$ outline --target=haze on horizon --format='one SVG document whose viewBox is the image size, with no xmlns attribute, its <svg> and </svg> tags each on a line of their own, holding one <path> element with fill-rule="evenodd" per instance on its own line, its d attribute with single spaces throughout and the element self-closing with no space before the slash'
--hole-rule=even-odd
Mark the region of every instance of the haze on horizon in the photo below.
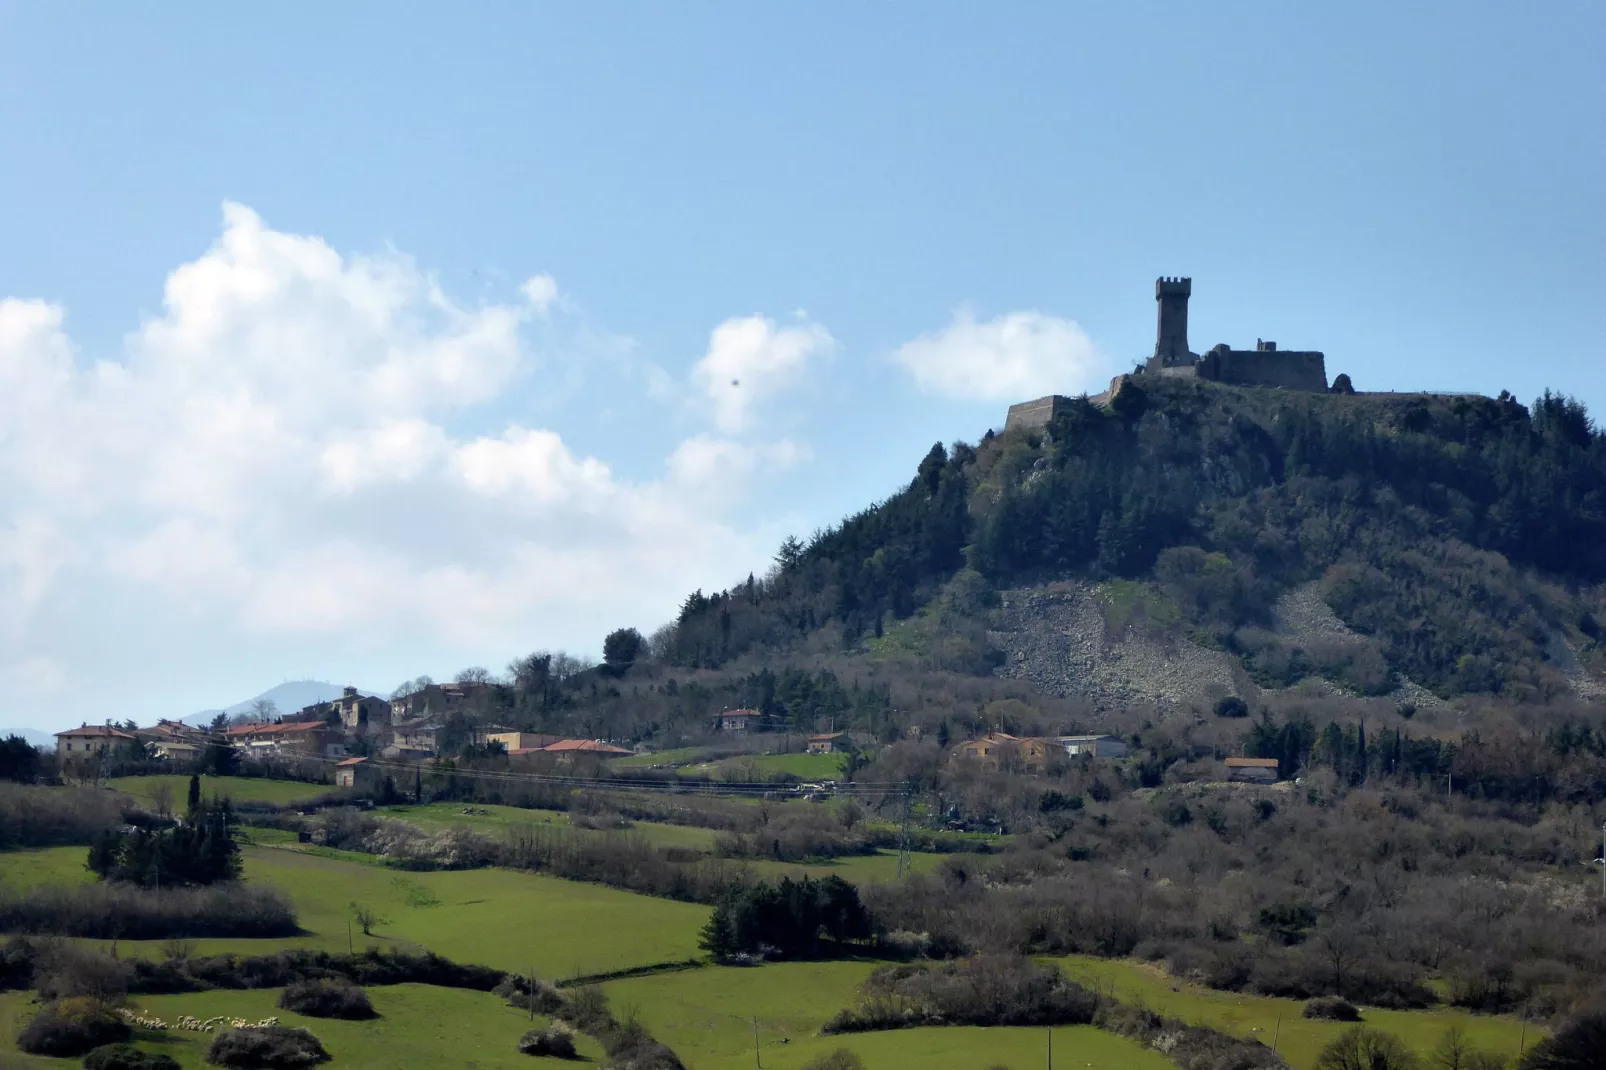
<svg viewBox="0 0 1606 1070">
<path fill-rule="evenodd" d="M 1322 352 L 1361 389 L 1509 390 L 1524 401 L 1555 387 L 1606 413 L 1598 321 L 1606 230 L 1597 190 L 1606 159 L 1606 8 L 1569 2 L 1530 12 L 1482 4 L 1290 9 L 1246 2 L 1189 10 L 1018 5 L 1007 14 L 927 5 L 640 8 L 628 22 L 582 6 L 485 4 L 441 18 L 424 5 L 224 11 L 191 3 L 79 15 L 50 5 L 0 10 L 0 110 L 8 168 L 0 168 L 0 729 L 190 715 L 302 678 L 380 688 L 553 647 L 594 654 L 611 628 L 662 624 L 692 589 L 716 590 L 766 569 L 782 537 L 829 525 L 898 488 L 933 441 L 977 440 L 1015 400 L 1096 389 L 1153 349 L 1155 276 L 1192 276 L 1192 348 L 1265 339 Z"/>
</svg>

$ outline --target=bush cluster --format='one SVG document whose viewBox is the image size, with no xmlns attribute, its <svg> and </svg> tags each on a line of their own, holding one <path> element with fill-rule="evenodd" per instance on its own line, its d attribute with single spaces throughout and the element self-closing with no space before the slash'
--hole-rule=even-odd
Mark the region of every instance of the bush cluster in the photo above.
<svg viewBox="0 0 1606 1070">
<path fill-rule="evenodd" d="M 113 1044 L 94 1049 L 83 1059 L 84 1070 L 181 1070 L 180 1064 L 170 1056 L 162 1053 L 145 1052 L 129 1044 Z"/>
<path fill-rule="evenodd" d="M 107 1003 L 84 997 L 77 997 L 50 1003 L 40 1010 L 22 1031 L 17 1040 L 18 1047 L 29 1054 L 57 1057 L 81 1056 L 99 1047 L 124 1041 L 131 1037 L 132 1030 Z"/>
<path fill-rule="evenodd" d="M 1098 995 L 1066 978 L 1056 966 L 1038 964 L 1023 956 L 981 956 L 937 965 L 904 965 L 880 967 L 862 985 L 860 1005 L 837 1014 L 822 1029 L 827 1034 L 934 1025 L 1015 1026 L 1087 1024 L 1093 1022 L 1102 1002 Z"/>
<path fill-rule="evenodd" d="M 86 844 L 100 834 L 123 824 L 123 805 L 130 800 L 105 791 L 77 788 L 56 788 L 27 786 L 0 780 L 0 849 Z"/>
<path fill-rule="evenodd" d="M 107 831 L 96 837 L 90 848 L 87 867 L 105 880 L 127 882 L 154 888 L 201 885 L 237 880 L 241 872 L 240 850 L 231 831 L 231 815 L 226 801 L 221 808 L 203 810 L 191 815 L 187 823 L 168 829 L 131 828 L 125 831 Z"/>
<path fill-rule="evenodd" d="M 24 889 L 0 888 L 0 932 L 29 932 L 98 939 L 255 938 L 290 936 L 300 932 L 291 902 L 281 893 L 271 888 L 232 885 L 182 889 L 148 889 L 126 884 L 91 884 L 77 886 L 45 885 Z"/>
<path fill-rule="evenodd" d="M 1320 1019 L 1347 1022 L 1358 1022 L 1362 1018 L 1356 1006 L 1345 999 L 1330 997 L 1321 997 L 1307 1001 L 1301 1015 L 1308 1019 Z"/>
<path fill-rule="evenodd" d="M 721 960 L 740 954 L 755 954 L 785 958 L 816 958 L 829 951 L 835 952 L 852 942 L 866 940 L 873 934 L 873 924 L 855 886 L 834 875 L 821 880 L 786 878 L 776 884 L 764 882 L 733 888 L 715 908 L 702 933 L 700 946 Z"/>
<path fill-rule="evenodd" d="M 360 987 L 345 979 L 323 978 L 292 983 L 283 990 L 277 1003 L 278 1007 L 311 1017 L 362 1020 L 378 1017 L 366 992 Z"/>
<path fill-rule="evenodd" d="M 560 1023 L 555 1023 L 545 1029 L 529 1031 L 522 1036 L 518 1043 L 518 1050 L 525 1055 L 572 1059 L 578 1057 L 572 1031 Z"/>
<path fill-rule="evenodd" d="M 275 1025 L 227 1030 L 217 1035 L 208 1049 L 206 1057 L 208 1063 L 240 1070 L 300 1070 L 329 1060 L 330 1056 L 316 1036 L 304 1029 Z"/>
</svg>

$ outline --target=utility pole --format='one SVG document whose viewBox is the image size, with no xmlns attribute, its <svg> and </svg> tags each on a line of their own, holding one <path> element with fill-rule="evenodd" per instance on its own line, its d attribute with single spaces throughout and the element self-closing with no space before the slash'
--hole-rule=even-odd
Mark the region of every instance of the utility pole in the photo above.
<svg viewBox="0 0 1606 1070">
<path fill-rule="evenodd" d="M 755 1016 L 752 1020 L 753 1027 L 754 1041 L 755 1067 L 759 1070 L 763 1070 L 761 1060 L 759 1040 L 759 1030 L 757 1020 Z"/>
<path fill-rule="evenodd" d="M 1049 1026 L 1047 1032 L 1047 1070 L 1053 1070 L 1053 1027 Z"/>
<path fill-rule="evenodd" d="M 1603 897 L 1606 897 L 1606 822 L 1602 823 L 1602 849 L 1599 862 L 1600 862 L 1602 885 L 1602 891 Z"/>
<path fill-rule="evenodd" d="M 909 874 L 911 868 L 910 847 L 910 832 L 912 783 L 906 781 L 903 792 L 900 845 L 897 879 L 901 880 Z"/>
</svg>

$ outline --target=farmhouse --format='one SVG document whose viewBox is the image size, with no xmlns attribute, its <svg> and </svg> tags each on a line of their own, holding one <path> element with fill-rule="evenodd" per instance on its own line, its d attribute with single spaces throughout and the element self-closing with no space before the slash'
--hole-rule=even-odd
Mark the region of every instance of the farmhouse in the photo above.
<svg viewBox="0 0 1606 1070">
<path fill-rule="evenodd" d="M 1069 757 L 1087 755 L 1097 758 L 1118 758 L 1128 756 L 1128 745 L 1120 737 L 1111 735 L 1074 735 L 1058 737 L 1057 741 Z"/>
<path fill-rule="evenodd" d="M 402 748 L 424 752 L 432 755 L 438 753 L 439 737 L 443 727 L 439 722 L 429 717 L 425 717 L 394 724 L 391 731 L 391 743 Z"/>
<path fill-rule="evenodd" d="M 827 754 L 841 751 L 845 745 L 845 733 L 839 732 L 833 732 L 811 736 L 807 742 L 807 753 L 814 754 Z"/>
<path fill-rule="evenodd" d="M 392 704 L 384 699 L 362 695 L 354 686 L 346 686 L 341 697 L 328 704 L 338 715 L 342 726 L 348 731 L 376 730 L 390 724 L 392 717 Z"/>
<path fill-rule="evenodd" d="M 250 754 L 268 756 L 291 754 L 338 756 L 344 754 L 344 745 L 340 733 L 330 728 L 327 722 L 319 720 L 239 725 L 226 731 L 225 735 L 231 743 L 244 749 Z"/>
<path fill-rule="evenodd" d="M 1000 732 L 994 732 L 982 737 L 962 743 L 956 748 L 956 754 L 963 758 L 977 761 L 990 768 L 997 768 L 1005 764 L 1018 765 L 1027 772 L 1041 772 L 1046 768 L 1049 752 L 1049 744 L 1041 738 L 1023 738 Z"/>
<path fill-rule="evenodd" d="M 101 754 L 108 750 L 136 740 L 133 734 L 108 726 L 89 726 L 85 724 L 78 729 L 55 733 L 58 753 L 67 754 Z"/>
<path fill-rule="evenodd" d="M 761 715 L 759 711 L 750 709 L 725 710 L 719 717 L 718 727 L 721 731 L 736 732 L 743 732 L 748 731 L 751 725 L 756 724 Z"/>
<path fill-rule="evenodd" d="M 1275 783 L 1279 778 L 1279 763 L 1277 759 L 1262 758 L 1230 757 L 1225 760 L 1230 782 L 1264 783 Z"/>
</svg>

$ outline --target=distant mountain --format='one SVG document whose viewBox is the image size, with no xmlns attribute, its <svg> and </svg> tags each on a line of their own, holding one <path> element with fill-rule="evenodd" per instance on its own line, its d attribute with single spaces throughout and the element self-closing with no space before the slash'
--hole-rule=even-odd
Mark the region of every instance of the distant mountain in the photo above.
<svg viewBox="0 0 1606 1070">
<path fill-rule="evenodd" d="M 207 725 L 220 713 L 231 716 L 250 712 L 254 704 L 262 700 L 271 701 L 280 715 L 293 713 L 307 706 L 331 700 L 340 696 L 344 687 L 323 681 L 301 680 L 282 683 L 254 697 L 221 709 L 203 710 L 182 719 L 183 723 L 199 726 Z M 364 695 L 377 695 L 377 692 L 359 689 Z"/>
<path fill-rule="evenodd" d="M 16 727 L 0 728 L 0 738 L 11 735 L 18 735 L 25 739 L 31 745 L 49 750 L 55 750 L 55 739 L 53 735 L 28 728 Z"/>
</svg>

